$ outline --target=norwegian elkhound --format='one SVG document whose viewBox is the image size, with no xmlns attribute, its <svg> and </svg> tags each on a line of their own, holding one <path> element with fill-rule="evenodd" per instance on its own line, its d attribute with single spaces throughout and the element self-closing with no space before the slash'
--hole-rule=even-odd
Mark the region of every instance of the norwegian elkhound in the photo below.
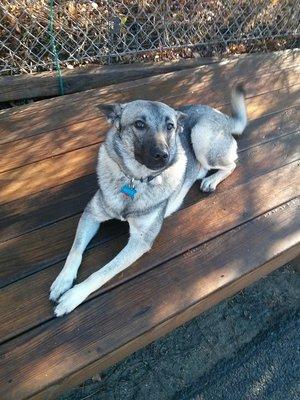
<svg viewBox="0 0 300 400">
<path fill-rule="evenodd" d="M 61 272 L 51 286 L 50 299 L 59 302 L 54 311 L 56 316 L 61 316 L 72 311 L 90 295 L 109 280 L 129 266 L 150 249 L 161 228 L 164 219 L 178 209 L 191 186 L 197 180 L 202 180 L 200 187 L 202 191 L 213 192 L 219 183 L 232 173 L 236 166 L 237 154 L 237 144 L 232 135 L 240 135 L 246 127 L 247 119 L 243 88 L 240 84 L 232 90 L 232 100 L 233 116 L 231 117 L 205 105 L 196 105 L 186 106 L 176 110 L 161 102 L 137 100 L 124 104 L 100 105 L 99 107 L 106 115 L 112 126 L 107 135 L 106 142 L 99 147 L 97 171 L 99 188 L 84 210 L 79 222 L 74 242 Z M 100 223 L 113 218 L 128 221 L 130 228 L 130 237 L 127 245 L 116 257 L 101 269 L 91 275 L 87 279 L 71 288 L 81 262 L 84 250 L 99 228 Z M 218 169 L 212 175 L 205 177 L 209 169 Z"/>
</svg>

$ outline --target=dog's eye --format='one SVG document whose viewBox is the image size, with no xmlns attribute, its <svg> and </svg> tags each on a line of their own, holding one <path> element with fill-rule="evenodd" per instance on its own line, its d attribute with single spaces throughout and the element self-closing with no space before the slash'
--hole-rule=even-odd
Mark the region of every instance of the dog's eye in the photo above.
<svg viewBox="0 0 300 400">
<path fill-rule="evenodd" d="M 134 125 L 137 129 L 141 129 L 140 130 L 145 128 L 145 123 L 143 121 L 139 120 L 138 120 L 136 121 L 135 121 Z"/>
<path fill-rule="evenodd" d="M 167 126 L 167 130 L 170 131 L 174 129 L 174 125 L 172 123 L 168 123 Z"/>
</svg>

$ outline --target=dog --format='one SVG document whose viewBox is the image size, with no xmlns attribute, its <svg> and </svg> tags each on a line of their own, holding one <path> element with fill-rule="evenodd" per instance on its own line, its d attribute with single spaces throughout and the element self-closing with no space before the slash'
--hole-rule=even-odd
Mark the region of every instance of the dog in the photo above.
<svg viewBox="0 0 300 400">
<path fill-rule="evenodd" d="M 201 180 L 200 189 L 205 192 L 213 192 L 219 183 L 232 173 L 236 166 L 237 154 L 237 143 L 233 135 L 241 135 L 247 124 L 247 115 L 242 84 L 237 86 L 231 91 L 232 116 L 228 116 L 206 105 L 187 105 L 176 110 L 161 102 L 138 100 L 124 104 L 100 105 L 100 110 L 104 112 L 111 125 L 104 143 L 100 146 L 97 166 L 98 190 L 86 207 L 80 219 L 73 244 L 62 270 L 53 283 L 50 290 L 50 300 L 58 302 L 53 313 L 58 317 L 71 312 L 91 294 L 150 250 L 155 239 L 160 231 L 164 219 L 177 210 L 182 203 L 188 191 L 195 181 Z M 127 245 L 112 261 L 80 283 L 72 287 L 82 260 L 82 255 L 87 245 L 99 229 L 100 223 L 114 218 L 129 222 L 130 235 Z M 218 171 L 207 177 L 208 170 Z"/>
</svg>

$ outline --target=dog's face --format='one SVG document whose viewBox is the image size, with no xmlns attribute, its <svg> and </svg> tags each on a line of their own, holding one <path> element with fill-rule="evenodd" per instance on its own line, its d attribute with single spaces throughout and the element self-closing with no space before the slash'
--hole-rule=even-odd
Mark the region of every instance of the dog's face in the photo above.
<svg viewBox="0 0 300 400">
<path fill-rule="evenodd" d="M 177 111 L 163 103 L 142 100 L 138 100 L 124 104 L 100 105 L 99 108 L 104 111 L 108 119 L 115 127 L 118 138 L 122 143 L 123 148 L 131 157 L 151 170 L 157 170 L 164 169 L 170 165 L 176 156 L 177 150 L 176 137 L 181 129 L 181 123 L 186 115 Z"/>
</svg>

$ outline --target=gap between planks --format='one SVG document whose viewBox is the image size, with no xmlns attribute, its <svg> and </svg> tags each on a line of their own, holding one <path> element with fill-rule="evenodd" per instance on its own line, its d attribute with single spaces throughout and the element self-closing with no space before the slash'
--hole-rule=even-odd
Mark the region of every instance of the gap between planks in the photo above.
<svg viewBox="0 0 300 400">
<path fill-rule="evenodd" d="M 2 346 L 1 391 L 4 399 L 21 399 L 36 395 L 36 398 L 52 398 L 70 385 L 85 379 L 95 368 L 102 369 L 108 367 L 112 359 L 119 359 L 150 342 L 249 284 L 263 275 L 278 267 L 283 260 L 288 261 L 298 254 L 300 237 L 295 215 L 300 200 L 291 200 L 199 247 L 197 251 L 189 252 L 165 263 L 158 269 L 149 271 L 129 282 L 86 303 L 69 316 L 49 322 L 9 342 Z M 261 252 L 262 238 L 269 251 Z M 276 226 L 276 230 L 270 228 Z"/>
<path fill-rule="evenodd" d="M 66 69 L 62 71 L 62 74 L 64 82 L 65 94 L 73 93 L 134 80 L 165 73 L 223 62 L 224 63 L 237 63 L 237 66 L 243 63 L 252 63 L 253 69 L 256 63 L 260 69 L 262 65 L 268 59 L 268 63 L 264 68 L 276 66 L 275 60 L 279 57 L 284 63 L 289 62 L 291 65 L 297 58 L 297 51 L 293 50 L 289 50 L 268 54 L 248 54 L 229 57 L 224 60 L 216 58 L 198 58 L 167 62 L 149 63 L 102 66 L 92 66 L 77 68 L 71 71 Z M 0 101 L 8 101 L 27 98 L 34 98 L 44 96 L 56 96 L 60 94 L 57 83 L 57 77 L 55 72 L 37 73 L 39 74 L 16 76 L 0 77 Z M 5 87 L 5 92 L 1 91 L 1 87 Z M 273 62 L 269 59 L 273 57 Z"/>
<path fill-rule="evenodd" d="M 0 193 L 0 204 L 4 204 L 29 194 L 33 194 L 45 189 L 57 186 L 57 183 L 64 183 L 69 181 L 94 172 L 95 159 L 97 154 L 98 144 L 93 144 L 82 149 L 74 150 L 64 154 L 60 154 L 32 164 L 9 171 L 0 173 L 0 181 L 2 181 L 2 190 Z M 256 101 L 261 100 L 260 106 L 271 111 L 269 108 L 272 103 L 276 110 L 278 106 L 276 97 L 272 94 L 268 93 L 264 99 L 265 103 L 262 102 L 262 98 L 256 98 Z M 249 114 L 254 118 L 260 117 L 264 112 L 254 103 L 248 104 Z M 289 92 L 284 95 L 281 101 L 289 102 L 296 106 L 294 97 L 297 93 L 298 86 L 290 87 L 289 89 L 297 90 L 292 94 Z M 44 171 L 47 171 L 47 175 L 44 180 L 42 179 L 44 175 Z M 77 167 L 80 163 L 80 168 Z"/>
<path fill-rule="evenodd" d="M 101 143 L 105 138 L 108 125 L 104 117 L 100 117 L 89 121 L 89 124 L 85 121 L 72 124 L 67 127 L 54 129 L 40 134 L 18 139 L 14 141 L 0 144 L 0 172 L 12 170 L 44 160 L 52 158 L 56 156 L 66 154 L 72 151 L 83 149 L 92 145 Z M 280 104 L 284 104 L 284 110 L 291 106 L 295 107 L 297 103 L 292 97 L 295 88 L 291 89 L 291 93 L 285 94 L 286 88 L 283 88 L 283 96 L 281 102 L 276 99 L 270 100 L 270 92 L 264 93 L 255 90 L 255 95 L 248 94 L 246 100 L 249 110 L 249 119 L 260 118 L 269 112 L 265 107 L 275 106 L 277 109 L 269 111 L 277 112 Z M 231 113 L 228 101 L 229 100 L 224 93 L 211 94 L 213 102 L 218 103 L 218 109 L 222 111 Z M 193 100 L 196 104 L 202 97 L 198 94 L 193 96 Z M 176 95 L 177 98 L 184 103 L 184 97 Z M 211 104 L 213 107 L 217 104 Z"/>
<path fill-rule="evenodd" d="M 298 163 L 295 162 L 238 186 L 229 191 L 207 198 L 202 201 L 176 213 L 165 221 L 161 232 L 152 249 L 123 273 L 119 275 L 98 291 L 92 294 L 89 300 L 133 279 L 140 275 L 161 265 L 184 253 L 202 245 L 226 232 L 250 221 L 260 215 L 293 199 L 300 194 L 296 184 L 300 179 Z M 11 284 L 1 291 L 1 303 L 6 304 L 1 313 L 1 333 L 2 341 L 16 335 L 51 318 L 52 314 L 52 308 L 48 298 L 49 286 L 62 266 L 60 262 L 21 280 Z M 99 266 L 105 265 L 126 243 L 127 236 L 124 235 L 85 253 L 79 276 L 80 281 L 85 278 Z M 34 292 L 28 298 L 28 288 L 36 287 Z M 212 205 L 217 212 L 211 216 Z M 274 186 L 278 187 L 276 194 L 272 190 Z M 197 221 L 205 221 L 205 224 L 197 224 Z M 290 177 L 288 182 L 286 176 Z"/>
<path fill-rule="evenodd" d="M 5 224 L 4 219 L 13 229 L 13 221 L 10 219 L 15 215 L 21 214 L 25 216 L 37 209 L 37 205 L 44 210 L 56 202 L 56 210 L 61 209 L 55 195 L 56 190 L 61 189 L 68 184 L 74 193 L 71 198 L 69 193 L 67 199 L 72 199 L 71 205 L 76 206 L 76 199 L 82 194 L 84 198 L 82 204 L 88 201 L 87 195 L 91 195 L 96 189 L 96 182 L 95 175 L 91 174 L 71 181 L 65 184 L 56 186 L 47 190 L 42 190 L 35 194 L 26 196 L 21 199 L 18 199 L 2 205 L 0 219 L 2 222 L 2 232 L 0 237 L 9 239 L 3 229 Z M 299 127 L 300 121 L 300 106 L 273 113 L 251 121 L 244 134 L 238 140 L 239 152 L 274 139 L 293 132 Z M 68 207 L 68 212 L 72 214 L 72 209 L 81 211 L 82 209 Z M 65 194 L 60 202 L 66 201 Z M 48 214 L 53 214 L 49 208 Z M 47 207 L 41 206 L 46 203 L 47 201 Z"/>
<path fill-rule="evenodd" d="M 2 286 L 8 283 L 6 279 L 15 280 L 19 275 L 27 274 L 46 267 L 48 265 L 59 261 L 64 258 L 72 243 L 74 234 L 78 220 L 78 216 L 63 219 L 55 224 L 48 225 L 32 232 L 7 241 L 0 245 L 1 251 L 0 259 L 3 266 L 0 274 L 2 283 Z M 298 133 L 288 135 L 278 140 L 270 142 L 242 153 L 240 157 L 240 164 L 234 173 L 222 183 L 217 192 L 222 193 L 236 186 L 249 181 L 254 178 L 276 169 L 297 160 L 299 154 L 297 150 L 298 142 Z M 117 234 L 126 231 L 124 224 L 109 222 L 104 225 L 105 229 L 95 239 L 91 244 L 90 247 L 105 243 Z M 200 192 L 197 183 L 191 190 L 187 196 L 185 201 L 183 207 L 199 202 L 203 196 Z M 266 154 L 272 153 L 272 159 L 266 158 Z M 45 245 L 49 240 L 51 237 L 51 247 Z M 14 257 L 10 256 L 13 252 Z"/>
<path fill-rule="evenodd" d="M 171 102 L 171 105 L 177 106 L 175 100 L 176 95 L 167 95 L 164 93 L 169 93 L 177 92 L 177 97 L 180 93 L 183 97 L 188 91 L 192 93 L 197 92 L 199 96 L 199 102 L 215 106 L 218 105 L 214 100 L 214 95 L 210 92 L 217 89 L 224 97 L 224 93 L 228 93 L 232 83 L 228 82 L 229 78 L 226 74 L 222 80 L 219 75 L 217 81 L 209 83 L 205 82 L 198 82 L 199 78 L 194 77 L 194 84 L 191 76 L 185 81 L 180 80 L 177 76 L 177 88 L 167 78 L 163 86 L 162 82 L 154 82 L 143 87 L 135 87 L 129 88 L 123 92 L 117 91 L 110 91 L 105 94 L 98 93 L 95 98 L 89 96 L 85 99 L 80 96 L 77 106 L 71 103 L 69 98 L 60 98 L 61 105 L 57 104 L 55 108 L 40 109 L 41 105 L 37 110 L 33 107 L 28 109 L 28 114 L 31 109 L 33 115 L 27 115 L 21 111 L 5 118 L 0 119 L 0 124 L 3 134 L 0 139 L 0 143 L 10 142 L 22 138 L 37 135 L 70 125 L 75 123 L 92 120 L 99 116 L 99 112 L 94 105 L 97 102 L 121 102 L 142 98 L 152 100 L 161 100 Z M 246 71 L 242 71 L 242 76 L 235 71 L 235 79 L 244 80 L 249 91 L 255 94 L 253 87 L 260 82 L 261 90 L 268 81 L 268 90 L 263 90 L 268 93 L 271 85 L 273 90 L 276 88 L 289 87 L 293 82 L 297 83 L 297 68 L 291 68 L 281 71 L 276 74 L 268 72 L 264 75 L 259 75 L 254 77 Z M 205 96 L 206 100 L 204 103 L 202 95 Z M 12 125 L 14 128 L 13 132 L 10 130 Z"/>
<path fill-rule="evenodd" d="M 19 114 L 20 112 L 24 115 L 28 111 L 30 112 L 36 108 L 40 110 L 45 108 L 54 107 L 66 101 L 70 104 L 77 101 L 82 101 L 85 97 L 92 98 L 99 95 L 103 96 L 109 93 L 127 91 L 132 88 L 145 86 L 149 86 L 157 81 L 158 77 L 162 81 L 168 80 L 177 77 L 181 78 L 187 76 L 189 79 L 193 74 L 198 73 L 204 79 L 212 76 L 215 71 L 220 75 L 224 72 L 224 78 L 228 77 L 230 71 L 238 73 L 243 73 L 244 71 L 253 70 L 258 73 L 265 70 L 276 72 L 292 67 L 293 68 L 299 66 L 300 62 L 300 51 L 296 49 L 289 54 L 278 52 L 275 54 L 276 62 L 274 60 L 274 53 L 264 54 L 262 59 L 261 55 L 246 55 L 242 61 L 240 57 L 235 60 L 223 61 L 212 66 L 208 65 L 192 69 L 173 72 L 147 78 L 144 78 L 125 83 L 111 85 L 103 89 L 94 89 L 61 97 L 45 100 L 28 105 L 22 106 L 8 110 L 0 111 L 0 119 L 9 115 Z"/>
</svg>

